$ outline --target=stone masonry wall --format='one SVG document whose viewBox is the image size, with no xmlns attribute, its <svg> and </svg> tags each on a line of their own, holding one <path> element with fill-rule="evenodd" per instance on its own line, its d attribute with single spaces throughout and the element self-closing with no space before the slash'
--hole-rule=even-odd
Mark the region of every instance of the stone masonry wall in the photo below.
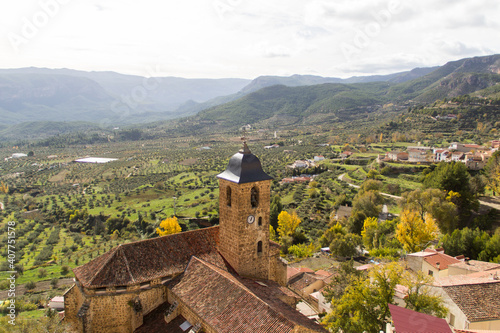
<svg viewBox="0 0 500 333">
<path fill-rule="evenodd" d="M 222 255 L 240 275 L 255 278 L 267 279 L 269 275 L 269 221 L 270 199 L 270 180 L 248 183 L 238 184 L 222 179 L 219 180 L 220 196 L 220 240 L 219 244 Z M 254 186 L 258 191 L 258 203 L 257 207 L 252 207 L 250 200 L 251 191 Z M 227 188 L 231 187 L 231 205 L 229 206 L 227 200 Z M 247 223 L 247 217 L 251 215 L 255 216 L 255 220 L 252 224 Z M 260 240 L 262 243 L 262 251 L 257 253 L 257 245 Z"/>
<path fill-rule="evenodd" d="M 145 290 L 137 289 L 131 291 L 120 293 L 108 293 L 104 295 L 94 295 L 86 297 L 76 285 L 65 294 L 65 319 L 73 328 L 75 332 L 83 332 L 82 319 L 76 316 L 85 299 L 90 300 L 90 307 L 85 318 L 86 322 L 86 332 L 105 333 L 126 333 L 133 332 L 135 329 L 143 324 L 143 316 L 153 310 L 159 305 L 166 301 L 166 297 L 167 293 L 166 288 L 162 285 L 155 286 Z M 136 312 L 130 304 L 130 302 L 134 302 L 138 297 L 143 308 L 141 312 Z"/>
</svg>

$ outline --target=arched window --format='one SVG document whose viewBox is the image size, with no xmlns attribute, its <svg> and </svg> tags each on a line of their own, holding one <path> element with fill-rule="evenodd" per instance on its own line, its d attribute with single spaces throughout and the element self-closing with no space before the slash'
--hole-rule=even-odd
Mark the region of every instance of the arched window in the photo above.
<svg viewBox="0 0 500 333">
<path fill-rule="evenodd" d="M 262 243 L 263 245 L 262 241 L 259 241 L 257 244 L 257 253 L 262 253 Z"/>
<path fill-rule="evenodd" d="M 258 205 L 258 191 L 256 187 L 253 187 L 251 190 L 250 200 L 252 208 L 256 208 Z"/>
<path fill-rule="evenodd" d="M 226 198 L 227 206 L 230 207 L 231 207 L 231 187 L 228 186 L 226 190 Z"/>
<path fill-rule="evenodd" d="M 258 220 L 258 226 L 262 226 L 262 217 L 259 217 Z"/>
</svg>

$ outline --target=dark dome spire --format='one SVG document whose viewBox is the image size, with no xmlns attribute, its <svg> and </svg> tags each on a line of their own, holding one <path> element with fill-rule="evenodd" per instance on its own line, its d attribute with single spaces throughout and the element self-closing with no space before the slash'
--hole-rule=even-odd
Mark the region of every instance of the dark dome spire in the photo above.
<svg viewBox="0 0 500 333">
<path fill-rule="evenodd" d="M 242 183 L 255 182 L 265 180 L 271 180 L 272 178 L 263 171 L 260 160 L 256 156 L 252 154 L 245 141 L 244 140 L 243 147 L 235 154 L 230 158 L 227 169 L 216 177 L 240 184 Z"/>
</svg>

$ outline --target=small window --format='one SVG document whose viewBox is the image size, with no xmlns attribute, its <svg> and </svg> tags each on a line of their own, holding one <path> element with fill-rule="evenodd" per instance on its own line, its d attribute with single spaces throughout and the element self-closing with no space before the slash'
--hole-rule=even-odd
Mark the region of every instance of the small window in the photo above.
<svg viewBox="0 0 500 333">
<path fill-rule="evenodd" d="M 252 208 L 256 208 L 258 205 L 258 191 L 256 187 L 253 187 L 251 190 L 250 200 Z"/>
<path fill-rule="evenodd" d="M 258 226 L 262 226 L 262 217 L 259 217 L 258 220 Z"/>
<path fill-rule="evenodd" d="M 455 325 L 455 316 L 452 314 L 450 314 L 450 318 L 449 323 L 452 327 L 453 326 Z"/>
<path fill-rule="evenodd" d="M 428 273 L 429 276 L 433 276 L 433 271 L 429 270 Z"/>
<path fill-rule="evenodd" d="M 231 187 L 228 186 L 226 190 L 226 198 L 227 206 L 230 207 L 231 207 L 231 199 L 232 201 L 231 195 L 232 197 Z"/>
<path fill-rule="evenodd" d="M 257 244 L 257 253 L 262 253 L 262 241 L 259 241 Z"/>
</svg>

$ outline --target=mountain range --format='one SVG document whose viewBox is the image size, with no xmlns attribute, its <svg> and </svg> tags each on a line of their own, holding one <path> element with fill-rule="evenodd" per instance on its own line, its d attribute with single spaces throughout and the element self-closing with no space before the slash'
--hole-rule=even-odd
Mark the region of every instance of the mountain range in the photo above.
<svg viewBox="0 0 500 333">
<path fill-rule="evenodd" d="M 376 109 L 387 103 L 399 105 L 432 103 L 437 100 L 473 93 L 483 89 L 493 94 L 499 92 L 500 72 L 500 54 L 456 60 L 439 67 L 417 68 L 410 71 L 391 74 L 349 78 L 345 79 L 306 75 L 293 75 L 288 77 L 262 76 L 252 80 L 232 78 L 224 79 L 190 79 L 171 77 L 144 77 L 107 72 L 87 72 L 65 69 L 24 68 L 0 70 L 0 136 L 7 137 L 16 128 L 29 128 L 30 125 L 20 123 L 44 121 L 44 129 L 52 128 L 51 133 L 58 133 L 57 127 L 65 128 L 59 132 L 73 131 L 75 126 L 58 126 L 49 122 L 89 122 L 102 127 L 145 123 L 190 116 L 195 121 L 211 121 L 223 126 L 238 126 L 258 122 L 274 122 L 288 124 L 300 122 L 325 121 L 349 119 L 349 113 L 359 109 Z"/>
</svg>

